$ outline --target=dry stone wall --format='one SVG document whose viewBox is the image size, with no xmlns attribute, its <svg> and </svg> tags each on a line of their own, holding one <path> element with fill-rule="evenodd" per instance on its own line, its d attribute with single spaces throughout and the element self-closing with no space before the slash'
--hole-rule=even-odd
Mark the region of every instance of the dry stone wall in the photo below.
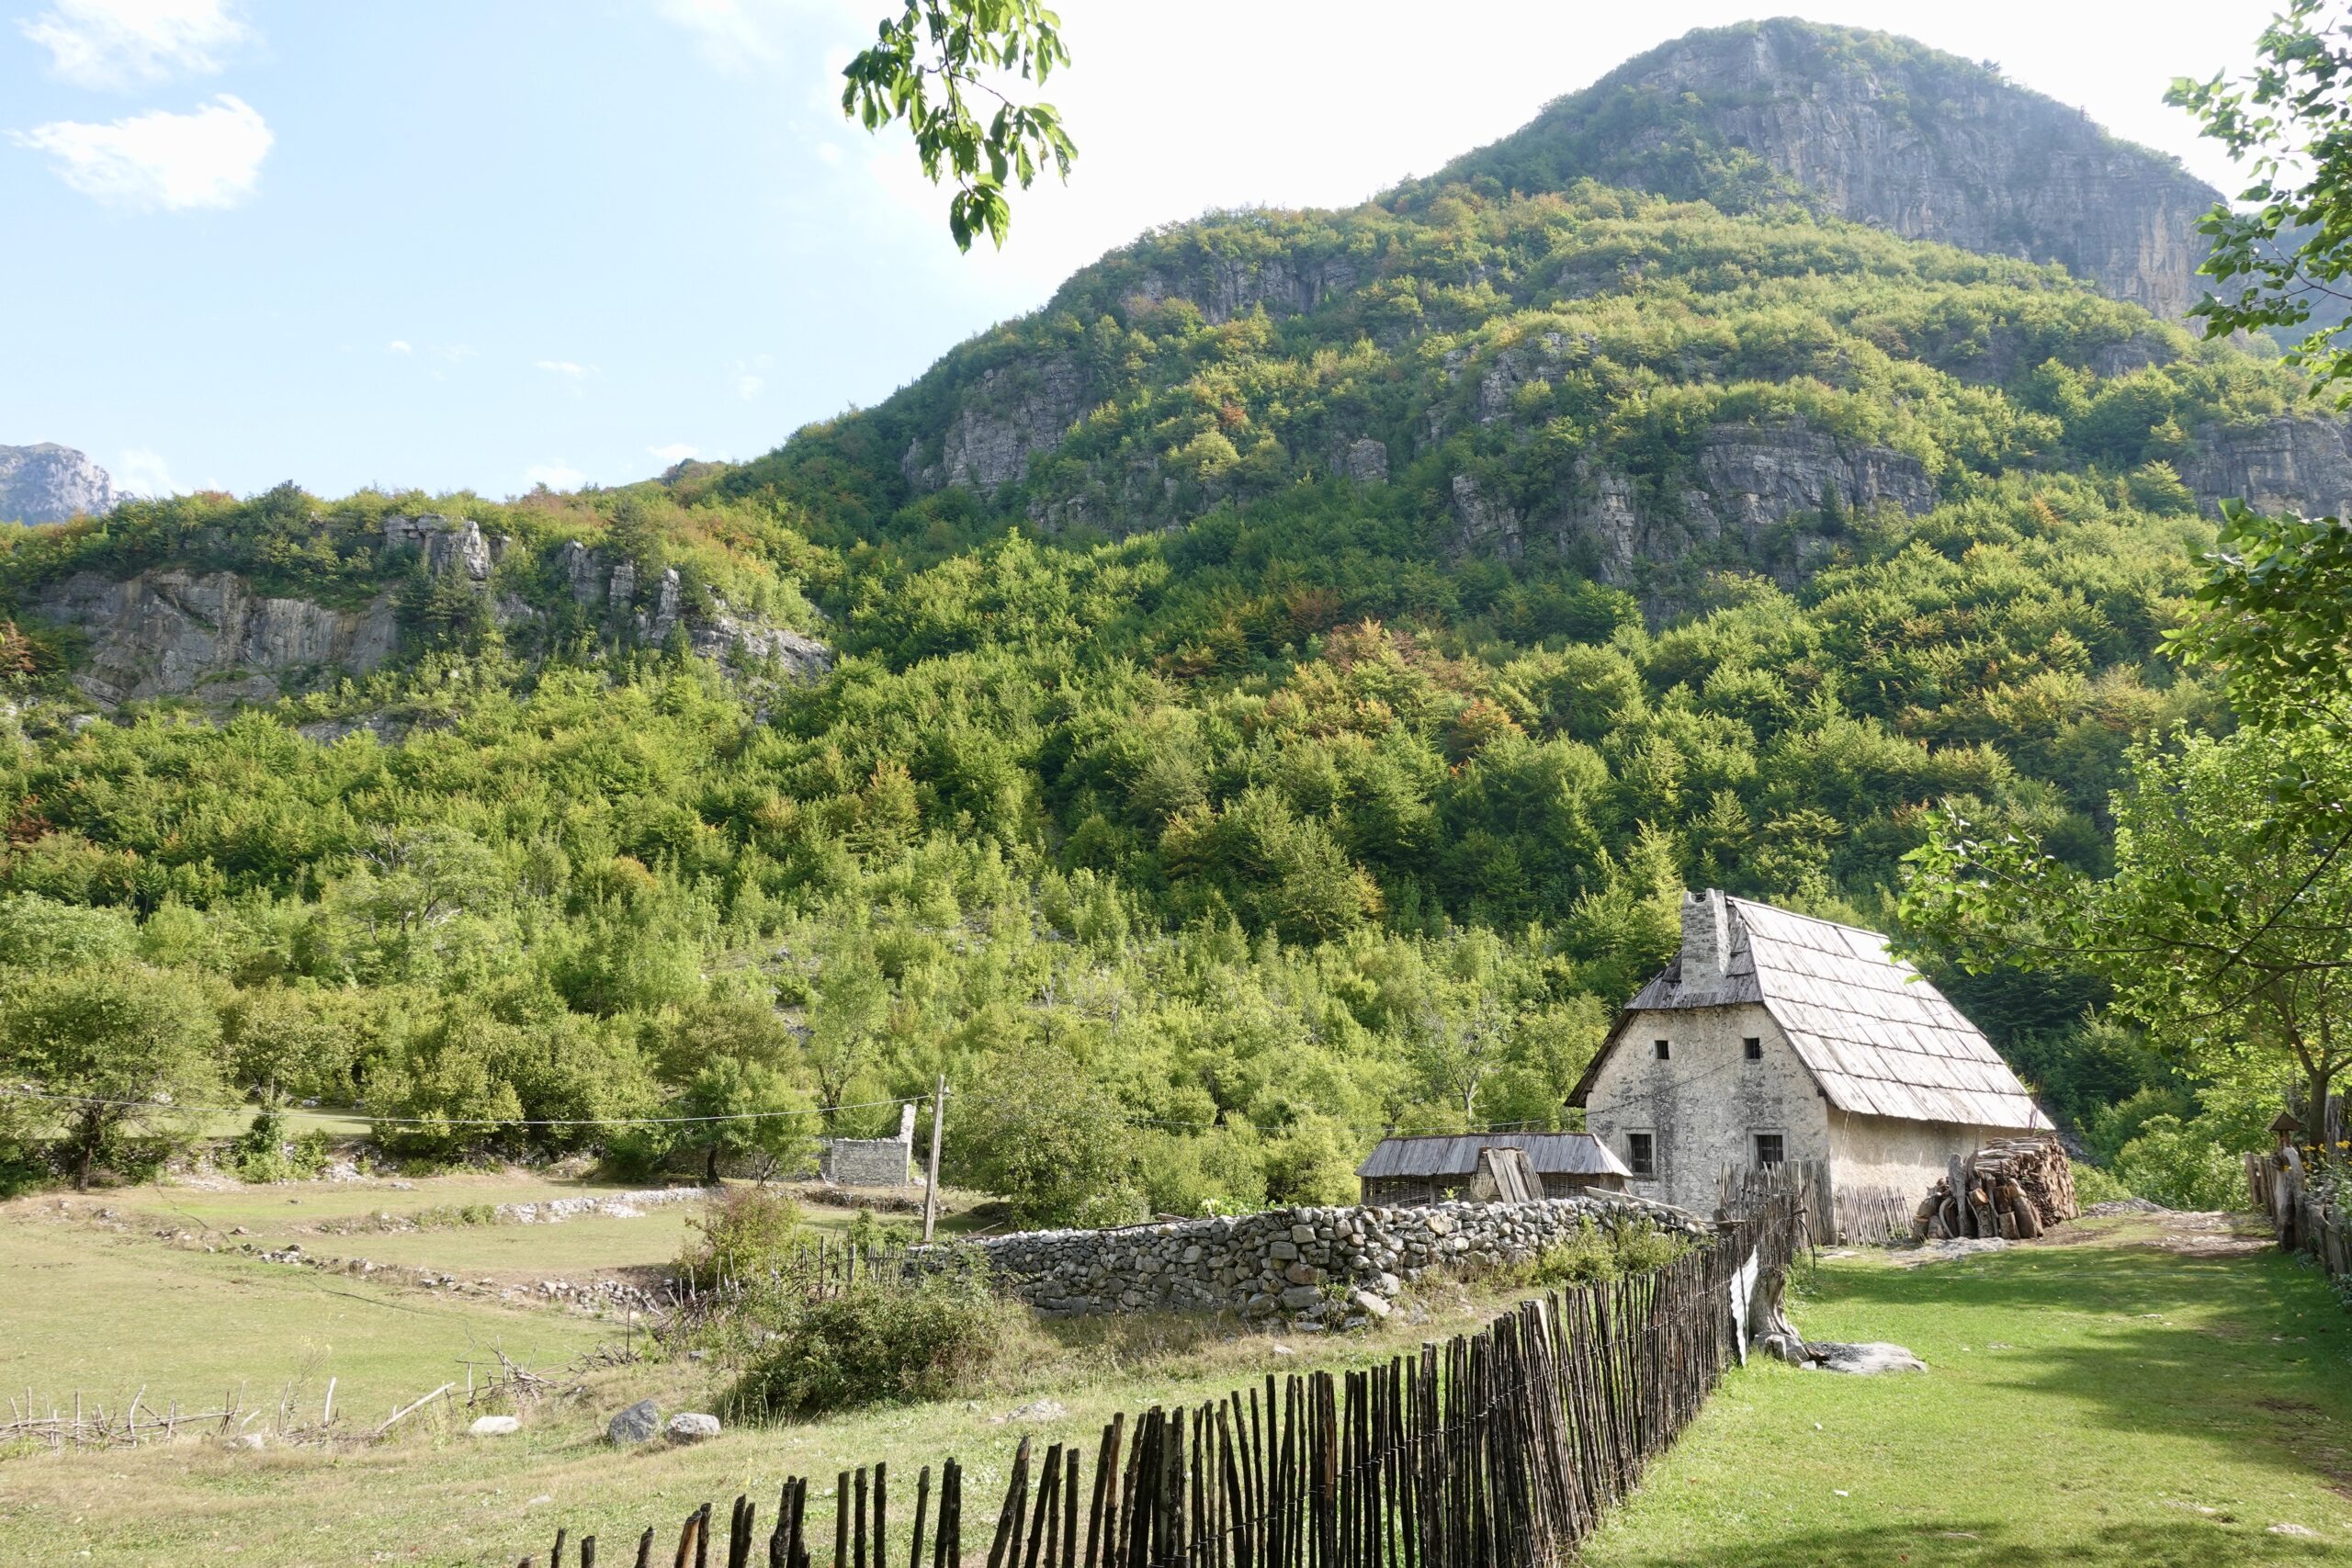
<svg viewBox="0 0 2352 1568">
<path fill-rule="evenodd" d="M 1423 1207 L 1291 1208 L 1247 1215 L 1105 1230 L 1025 1233 L 967 1244 L 986 1257 L 1000 1289 L 1047 1313 L 1077 1314 L 1177 1310 L 1228 1310 L 1250 1316 L 1321 1316 L 1329 1309 L 1382 1311 L 1406 1281 L 1434 1268 L 1487 1266 L 1525 1260 L 1586 1220 L 1640 1214 L 1675 1231 L 1696 1235 L 1710 1227 L 1685 1211 L 1623 1195 L 1593 1194 L 1526 1204 L 1448 1203 Z"/>
</svg>

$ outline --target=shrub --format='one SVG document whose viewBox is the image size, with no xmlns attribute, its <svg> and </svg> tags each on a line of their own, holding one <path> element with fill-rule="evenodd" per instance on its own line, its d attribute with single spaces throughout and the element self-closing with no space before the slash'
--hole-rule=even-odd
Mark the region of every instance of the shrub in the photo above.
<svg viewBox="0 0 2352 1568">
<path fill-rule="evenodd" d="M 2118 1178 L 2107 1168 L 2084 1163 L 2076 1163 L 2071 1168 L 2077 1203 L 2083 1208 L 2132 1196 L 2131 1192 Z"/>
<path fill-rule="evenodd" d="M 314 1128 L 289 1140 L 286 1115 L 281 1103 L 266 1101 L 257 1111 L 248 1130 L 232 1147 L 232 1161 L 242 1179 L 254 1184 L 314 1179 L 323 1171 L 329 1155 L 330 1144 L 323 1130 Z"/>
<path fill-rule="evenodd" d="M 733 1402 L 742 1415 L 772 1416 L 817 1414 L 868 1404 L 941 1399 L 974 1386 L 994 1365 L 1019 1310 L 997 1299 L 981 1271 L 926 1275 L 910 1283 L 867 1278 L 821 1300 L 804 1300 L 787 1307 L 778 1334 L 737 1385 Z"/>
<path fill-rule="evenodd" d="M 914 1228 L 904 1219 L 884 1221 L 872 1208 L 859 1207 L 846 1228 L 846 1238 L 853 1247 L 869 1248 L 884 1246 L 906 1246 L 914 1240 Z"/>
<path fill-rule="evenodd" d="M 2131 1192 L 2178 1210 L 2222 1210 L 2245 1207 L 2250 1199 L 2242 1161 L 2213 1138 L 2202 1120 L 2188 1123 L 2170 1114 L 2150 1117 L 2136 1138 L 2123 1146 L 2115 1162 L 2115 1175 Z"/>
<path fill-rule="evenodd" d="M 1590 1218 L 1580 1220 L 1575 1230 L 1541 1251 L 1527 1270 L 1530 1282 L 1544 1287 L 1575 1287 L 1606 1281 L 1662 1268 L 1680 1258 L 1690 1246 L 1687 1237 L 1663 1231 L 1646 1218 L 1635 1216 L 1601 1224 Z"/>
<path fill-rule="evenodd" d="M 797 1240 L 802 1220 L 798 1204 L 786 1193 L 756 1186 L 729 1189 L 708 1201 L 700 1217 L 688 1221 L 690 1232 L 679 1261 L 679 1271 L 700 1287 L 725 1278 L 746 1279 L 761 1278 L 786 1264 Z"/>
</svg>

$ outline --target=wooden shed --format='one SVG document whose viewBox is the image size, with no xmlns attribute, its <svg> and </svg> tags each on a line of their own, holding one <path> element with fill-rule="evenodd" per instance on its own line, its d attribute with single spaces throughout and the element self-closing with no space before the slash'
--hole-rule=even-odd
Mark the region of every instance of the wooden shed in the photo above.
<svg viewBox="0 0 2352 1568">
<path fill-rule="evenodd" d="M 1392 1206 L 1416 1206 L 1467 1197 L 1484 1149 L 1506 1148 L 1521 1152 L 1540 1181 L 1544 1198 L 1563 1198 L 1589 1190 L 1623 1190 L 1631 1172 L 1600 1139 L 1585 1133 L 1489 1134 L 1392 1136 L 1382 1141 L 1358 1169 L 1361 1202 Z"/>
</svg>

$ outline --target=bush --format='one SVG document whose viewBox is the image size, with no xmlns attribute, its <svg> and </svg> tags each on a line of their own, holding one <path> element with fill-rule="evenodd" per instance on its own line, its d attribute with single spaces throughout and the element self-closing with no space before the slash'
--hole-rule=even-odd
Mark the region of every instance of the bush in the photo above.
<svg viewBox="0 0 2352 1568">
<path fill-rule="evenodd" d="M 2177 1210 L 2230 1210 L 2246 1206 L 2249 1194 L 2242 1160 L 2216 1141 L 2202 1122 L 2188 1122 L 2169 1114 L 2149 1118 L 2138 1136 L 2120 1149 L 2113 1173 L 2131 1192 Z"/>
<path fill-rule="evenodd" d="M 1003 1197 L 1016 1220 L 1024 1225 L 1091 1228 L 1131 1223 L 1145 1213 L 1143 1195 L 1134 1183 L 1135 1150 L 1125 1109 L 1065 1053 L 1034 1045 L 1009 1055 L 994 1065 L 986 1086 L 969 1092 L 945 1143 L 966 1180 Z"/>
<path fill-rule="evenodd" d="M 1011 1335 L 1015 1309 L 991 1292 L 983 1271 L 926 1275 L 912 1283 L 867 1278 L 826 1299 L 798 1302 L 787 1309 L 779 1334 L 736 1387 L 733 1402 L 741 1415 L 769 1416 L 811 1415 L 868 1404 L 942 1399 L 972 1388 L 992 1367 Z"/>
<path fill-rule="evenodd" d="M 731 1188 L 709 1201 L 699 1218 L 689 1220 L 690 1232 L 679 1261 L 679 1271 L 700 1288 L 724 1278 L 757 1279 L 784 1267 L 796 1247 L 802 1222 L 799 1205 L 789 1196 L 766 1187 Z"/>
<path fill-rule="evenodd" d="M 330 1145 L 324 1130 L 313 1129 L 289 1140 L 286 1115 L 281 1104 L 268 1101 L 258 1110 L 247 1132 L 232 1145 L 232 1161 L 242 1179 L 254 1184 L 315 1179 L 326 1167 Z"/>
<path fill-rule="evenodd" d="M 2123 1199 L 2133 1195 L 2113 1173 L 2103 1168 L 2078 1162 L 2072 1166 L 2072 1174 L 2078 1205 L 2086 1209 L 2095 1204 Z"/>
<path fill-rule="evenodd" d="M 866 1248 L 887 1246 L 907 1246 L 914 1240 L 915 1233 L 911 1224 L 904 1219 L 884 1221 L 872 1208 L 859 1207 L 845 1230 L 846 1240 L 854 1247 Z"/>
<path fill-rule="evenodd" d="M 1632 1216 L 1604 1225 L 1590 1218 L 1580 1220 L 1575 1231 L 1542 1250 L 1528 1269 L 1528 1278 L 1535 1286 L 1569 1288 L 1607 1281 L 1663 1268 L 1681 1257 L 1690 1245 L 1686 1237 L 1663 1231 L 1646 1217 Z"/>
</svg>

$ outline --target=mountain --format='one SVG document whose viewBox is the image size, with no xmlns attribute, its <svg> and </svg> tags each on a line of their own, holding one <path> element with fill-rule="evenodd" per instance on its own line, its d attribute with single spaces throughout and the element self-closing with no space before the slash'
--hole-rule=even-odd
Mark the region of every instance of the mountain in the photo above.
<svg viewBox="0 0 2352 1568">
<path fill-rule="evenodd" d="M 2078 110 L 2004 80 L 1994 67 L 1966 62 L 1899 38 L 1782 18 L 1694 32 L 1627 62 L 1589 88 L 1555 101 L 1521 131 L 1453 162 L 1414 189 L 1426 192 L 1462 183 L 1525 191 L 1563 190 L 1581 177 L 1748 213 L 1787 204 L 1977 252 L 2062 265 L 2110 295 L 2177 321 L 2203 291 L 2194 271 L 2207 250 L 2193 224 L 2223 198 L 2170 157 L 2112 137 Z"/>
<path fill-rule="evenodd" d="M 1778 20 L 1690 34 L 1555 104 L 1516 135 L 1349 212 L 1244 211 L 1168 226 L 1077 274 L 1040 312 L 970 341 L 881 407 L 820 428 L 720 481 L 727 492 L 798 495 L 827 525 L 870 538 L 978 517 L 1021 523 L 1070 542 L 1177 527 L 1317 482 L 1344 481 L 1443 540 L 1450 558 L 1556 556 L 1668 613 L 1727 567 L 1798 583 L 1836 548 L 1803 520 L 1889 508 L 1924 515 L 1973 474 L 2158 463 L 2209 510 L 2228 496 L 2320 512 L 2352 495 L 2352 425 L 2309 411 L 2286 381 L 2172 323 L 2195 292 L 2196 220 L 2217 197 L 2174 164 L 1978 66 L 1886 35 Z M 1790 310 L 1807 323 L 1792 339 L 1767 321 Z"/>
<path fill-rule="evenodd" d="M 123 499 L 106 472 L 80 452 L 52 443 L 18 446 L 0 446 L 0 520 L 34 524 L 62 522 L 79 515 L 103 515 Z"/>
<path fill-rule="evenodd" d="M 576 496 L 195 496 L 123 503 L 106 521 L 0 533 L 0 955 L 111 950 L 202 974 L 221 1011 L 224 1073 L 406 1117 L 409 1153 L 590 1144 L 581 1119 L 767 1097 L 839 1105 L 845 1133 L 895 1125 L 889 1102 L 950 1077 L 950 1178 L 1006 1190 L 1028 1179 L 988 1151 L 1055 1146 L 1072 1219 L 1340 1193 L 1378 1129 L 1554 1122 L 1611 1015 L 1673 948 L 1681 888 L 1701 886 L 1886 930 L 1904 859 L 1945 802 L 2094 868 L 2110 852 L 2109 800 L 2135 735 L 2226 720 L 2210 677 L 2164 660 L 2228 493 L 2329 503 L 2352 489 L 2352 447 L 2282 367 L 2117 297 L 1997 224 L 2045 220 L 2077 135 L 1982 71 L 1879 36 L 1778 23 L 1696 36 L 1577 103 L 1456 170 L 1346 210 L 1219 212 L 1158 229 L 1077 273 L 1036 312 L 975 336 L 882 404 L 806 428 L 766 457 Z M 2132 1096 L 2152 1069 L 2082 984 L 1936 976 L 2065 1118 Z M 2189 198 L 2156 182 L 2146 199 L 2083 186 L 2092 229 L 2168 235 Z M 1099 1147 L 1015 1125 L 1001 1085 L 1066 1083 Z M 1976 251 L 1849 217 L 1830 190 L 1928 211 Z M 1716 128 L 1736 111 L 1785 129 L 1786 171 Z M 1710 98 L 1696 86 L 1758 52 L 1781 73 Z M 1909 198 L 1939 157 L 1967 175 Z"/>
</svg>

